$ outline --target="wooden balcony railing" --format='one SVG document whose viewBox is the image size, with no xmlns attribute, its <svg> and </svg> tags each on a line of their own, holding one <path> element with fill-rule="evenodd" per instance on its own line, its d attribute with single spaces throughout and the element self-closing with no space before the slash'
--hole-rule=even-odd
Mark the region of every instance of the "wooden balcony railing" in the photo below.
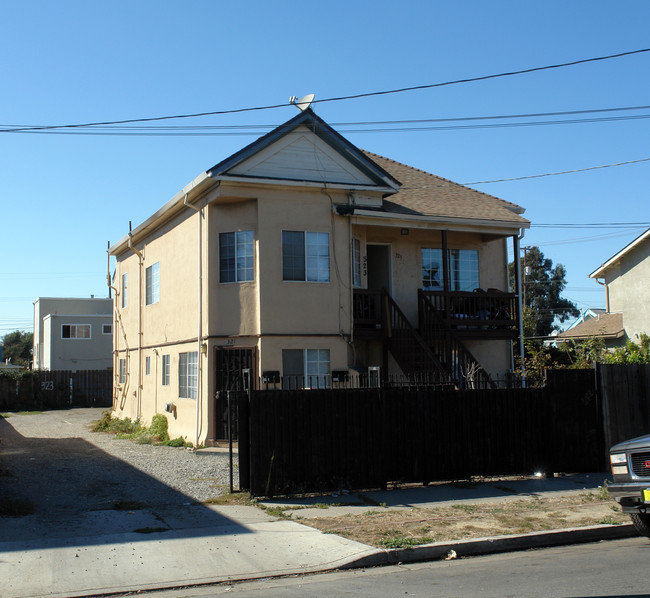
<svg viewBox="0 0 650 598">
<path fill-rule="evenodd" d="M 517 306 L 517 294 L 507 293 L 493 289 L 487 291 L 475 292 L 452 292 L 419 290 L 419 296 L 428 300 L 440 317 L 461 334 L 487 332 L 486 336 L 498 336 L 503 335 L 507 337 L 516 336 L 518 329 Z"/>
</svg>

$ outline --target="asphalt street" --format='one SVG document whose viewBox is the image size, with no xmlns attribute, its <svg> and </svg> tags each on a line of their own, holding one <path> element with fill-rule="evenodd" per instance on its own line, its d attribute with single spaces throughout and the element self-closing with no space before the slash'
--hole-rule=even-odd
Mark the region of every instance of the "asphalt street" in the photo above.
<svg viewBox="0 0 650 598">
<path fill-rule="evenodd" d="M 353 596 L 371 596 L 375 598 L 394 598 L 398 596 L 437 597 L 490 597 L 564 598 L 583 597 L 650 596 L 650 542 L 646 537 L 493 555 L 463 559 L 363 569 L 321 574 L 289 577 L 164 592 L 155 592 L 149 595 L 156 598 L 184 598 L 221 596 L 225 594 L 245 598 L 271 598 Z"/>
</svg>

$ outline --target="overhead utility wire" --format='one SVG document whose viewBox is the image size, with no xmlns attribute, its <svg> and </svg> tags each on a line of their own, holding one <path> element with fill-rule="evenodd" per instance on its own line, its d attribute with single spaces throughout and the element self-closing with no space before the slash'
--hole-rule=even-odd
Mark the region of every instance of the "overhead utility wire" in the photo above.
<svg viewBox="0 0 650 598">
<path fill-rule="evenodd" d="M 519 118 L 525 118 L 590 114 L 650 109 L 650 104 L 641 106 L 635 106 L 595 109 L 532 113 L 497 115 L 440 118 L 428 119 L 413 119 L 370 121 L 330 122 L 331 127 L 363 126 L 397 124 L 413 124 L 459 122 L 490 120 L 501 120 Z M 92 128 L 96 130 L 127 131 L 155 131 L 236 130 L 270 130 L 277 127 L 273 124 L 251 124 L 249 125 L 180 125 L 158 126 L 107 126 L 99 125 Z M 8 124 L 0 127 L 22 129 L 39 127 L 42 125 Z M 625 118 L 635 118 L 632 114 Z M 560 121 L 564 122 L 574 122 L 572 121 Z"/>
<path fill-rule="evenodd" d="M 248 125 L 244 126 L 221 126 L 130 127 L 108 126 L 67 129 L 61 129 L 17 128 L 9 130 L 0 129 L 0 132 L 27 134 L 72 135 L 91 136 L 184 136 L 188 137 L 205 136 L 241 136 L 256 135 L 260 133 L 250 130 L 256 127 L 271 130 L 273 126 L 263 125 Z M 402 127 L 391 127 L 371 129 L 342 128 L 356 123 L 343 123 L 339 124 L 341 132 L 349 133 L 379 133 L 466 130 L 539 126 L 621 121 L 646 119 L 650 118 L 650 113 L 640 115 L 613 116 L 594 118 L 519 122 L 461 125 Z M 444 119 L 432 119 L 416 121 L 385 121 L 386 124 L 403 122 L 412 124 L 418 122 L 435 122 Z M 446 119 L 450 121 L 457 120 L 479 120 L 485 118 L 515 118 L 513 117 L 473 117 L 465 119 Z M 220 129 L 246 129 L 243 131 L 224 131 Z M 372 124 L 384 124 L 379 121 Z M 294 134 L 290 130 L 289 135 Z"/>
<path fill-rule="evenodd" d="M 650 158 L 644 158 L 642 159 L 634 160 L 610 164 L 596 166 L 579 169 L 547 173 L 517 177 L 472 182 L 462 183 L 464 185 L 474 185 L 522 180 L 567 174 L 582 172 L 619 166 L 650 161 Z"/>
<path fill-rule="evenodd" d="M 475 77 L 455 80 L 445 82 L 408 87 L 328 98 L 313 101 L 313 103 L 321 103 L 339 101 L 407 92 L 486 80 L 572 66 L 611 59 L 643 53 L 650 52 L 650 48 L 637 50 L 550 65 Z M 24 127 L 12 129 L 0 129 L 0 132 L 12 132 L 41 129 L 55 129 L 89 127 L 95 126 L 124 124 L 142 122 L 150 122 L 175 119 L 239 113 L 279 108 L 291 105 L 291 102 L 271 105 L 225 110 L 155 117 L 84 123 L 80 124 L 50 125 L 35 127 Z"/>
</svg>

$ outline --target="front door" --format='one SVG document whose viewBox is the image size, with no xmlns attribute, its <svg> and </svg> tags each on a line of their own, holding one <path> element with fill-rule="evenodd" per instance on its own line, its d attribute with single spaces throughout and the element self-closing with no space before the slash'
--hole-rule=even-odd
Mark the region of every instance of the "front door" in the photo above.
<svg viewBox="0 0 650 598">
<path fill-rule="evenodd" d="M 215 410 L 216 424 L 216 441 L 223 441 L 228 440 L 228 427 L 230 419 L 233 439 L 237 439 L 237 401 L 232 399 L 231 404 L 233 411 L 230 418 L 228 411 L 227 391 L 244 391 L 248 383 L 254 385 L 255 375 L 254 369 L 256 348 L 217 347 L 215 351 L 215 384 L 216 406 Z M 249 370 L 249 382 L 245 380 L 245 370 Z"/>
<path fill-rule="evenodd" d="M 390 245 L 379 245 L 367 244 L 367 251 L 368 277 L 368 289 L 378 291 L 384 289 L 390 294 L 392 294 L 391 267 L 391 249 Z"/>
</svg>

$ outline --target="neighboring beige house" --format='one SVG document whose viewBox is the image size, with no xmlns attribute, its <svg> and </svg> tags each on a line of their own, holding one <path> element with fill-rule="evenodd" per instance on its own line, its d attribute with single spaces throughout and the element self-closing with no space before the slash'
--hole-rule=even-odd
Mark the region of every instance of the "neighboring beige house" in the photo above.
<svg viewBox="0 0 650 598">
<path fill-rule="evenodd" d="M 609 259 L 588 276 L 605 285 L 606 297 L 606 312 L 611 313 L 617 313 L 622 314 L 622 326 L 627 339 L 638 342 L 642 333 L 650 334 L 650 228 Z"/>
<path fill-rule="evenodd" d="M 252 386 L 327 387 L 369 372 L 376 377 L 432 375 L 455 387 L 489 384 L 512 369 L 512 343 L 519 338 L 519 296 L 508 292 L 508 239 L 518 257 L 520 236 L 529 223 L 516 205 L 354 147 L 309 109 L 198 176 L 159 210 L 108 249 L 117 260 L 113 283 L 115 293 L 114 414 L 149 421 L 154 414 L 167 411 L 171 435 L 207 445 L 219 437 L 219 391 L 238 388 L 245 373 L 250 373 Z"/>
<path fill-rule="evenodd" d="M 606 348 L 613 349 L 625 345 L 626 339 L 625 331 L 623 327 L 623 315 L 620 313 L 608 313 L 604 310 L 589 310 L 594 312 L 594 316 L 583 320 L 576 325 L 557 335 L 556 342 L 565 341 L 581 341 L 593 338 L 602 338 L 605 342 Z"/>
<path fill-rule="evenodd" d="M 42 297 L 37 299 L 34 304 L 33 369 L 54 370 L 97 370 L 111 368 L 113 364 L 112 352 L 113 310 L 112 299 L 88 298 L 50 298 Z"/>
</svg>

